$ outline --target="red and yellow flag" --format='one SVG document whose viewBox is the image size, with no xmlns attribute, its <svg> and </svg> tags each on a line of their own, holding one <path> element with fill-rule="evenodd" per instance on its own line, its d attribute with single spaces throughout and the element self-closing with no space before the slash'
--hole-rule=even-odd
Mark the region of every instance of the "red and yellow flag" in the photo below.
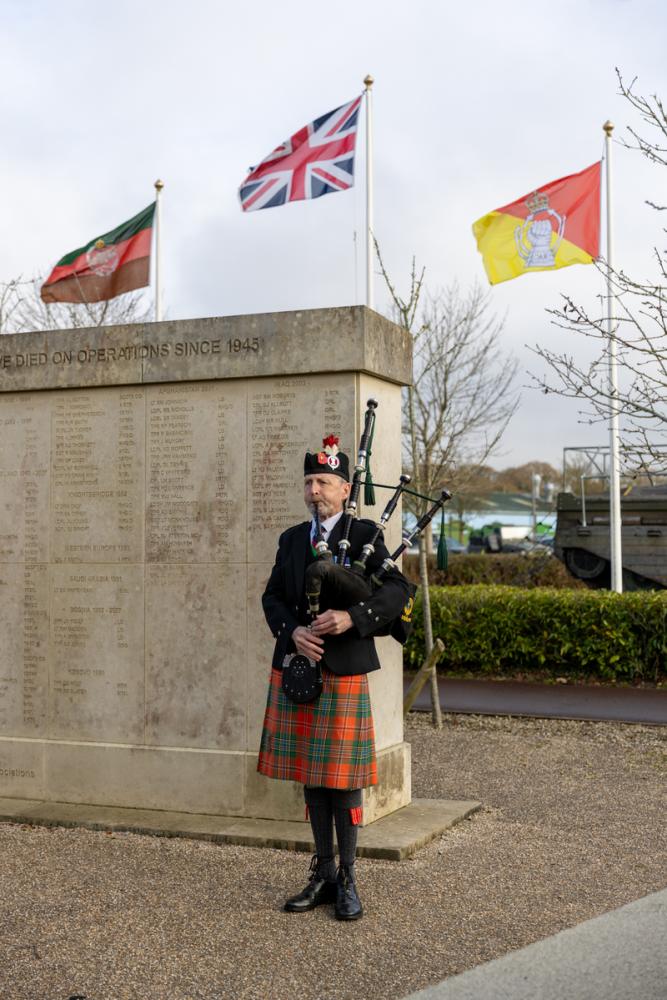
<svg viewBox="0 0 667 1000">
<path fill-rule="evenodd" d="M 495 284 L 533 271 L 552 270 L 578 263 L 592 263 L 599 253 L 600 215 L 600 185 L 601 165 L 600 160 L 581 172 L 556 180 L 517 200 L 485 215 L 473 224 L 473 231 L 490 283 Z"/>
</svg>

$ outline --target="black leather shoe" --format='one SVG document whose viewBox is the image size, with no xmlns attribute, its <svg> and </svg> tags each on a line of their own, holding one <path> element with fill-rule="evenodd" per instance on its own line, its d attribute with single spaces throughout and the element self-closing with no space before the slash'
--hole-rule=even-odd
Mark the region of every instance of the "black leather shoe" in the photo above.
<svg viewBox="0 0 667 1000">
<path fill-rule="evenodd" d="M 303 891 L 287 900 L 284 905 L 285 912 L 307 912 L 322 904 L 333 903 L 336 899 L 337 887 L 335 882 L 327 881 L 319 871 L 317 854 L 312 859 L 310 869 L 311 873 L 309 881 Z"/>
<path fill-rule="evenodd" d="M 362 918 L 363 910 L 355 885 L 353 870 L 347 867 L 340 867 L 338 871 L 336 886 L 335 917 L 340 920 L 356 920 Z"/>
</svg>

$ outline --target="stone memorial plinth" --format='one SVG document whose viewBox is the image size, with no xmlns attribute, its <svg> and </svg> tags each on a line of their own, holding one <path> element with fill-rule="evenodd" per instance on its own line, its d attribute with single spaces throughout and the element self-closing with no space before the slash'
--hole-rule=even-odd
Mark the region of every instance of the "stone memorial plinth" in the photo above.
<svg viewBox="0 0 667 1000">
<path fill-rule="evenodd" d="M 372 471 L 377 482 L 395 484 L 400 474 L 401 388 L 411 377 L 410 341 L 399 328 L 363 307 L 332 309 L 5 336 L 0 341 L 0 797 L 278 819 L 304 819 L 301 787 L 260 777 L 255 768 L 273 643 L 259 603 L 282 529 L 307 518 L 302 497 L 302 458 L 327 433 L 339 434 L 343 448 L 355 457 L 367 397 L 379 398 Z M 379 757 L 380 784 L 366 797 L 367 820 L 378 818 L 410 802 L 410 748 L 403 742 L 401 649 L 389 638 L 378 640 L 383 669 L 370 675 Z M 388 530 L 390 549 L 401 541 L 398 512 Z M 389 494 L 378 490 L 378 507 L 364 514 L 377 518 Z"/>
</svg>

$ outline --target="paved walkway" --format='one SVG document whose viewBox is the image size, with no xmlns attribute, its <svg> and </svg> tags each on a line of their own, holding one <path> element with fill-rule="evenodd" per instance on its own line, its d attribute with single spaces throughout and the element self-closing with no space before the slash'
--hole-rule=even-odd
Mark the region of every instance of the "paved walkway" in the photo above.
<svg viewBox="0 0 667 1000">
<path fill-rule="evenodd" d="M 411 995 L 407 1000 L 665 1000 L 667 993 L 667 889 L 593 919 L 541 941 Z"/>
<path fill-rule="evenodd" d="M 464 680 L 439 678 L 440 702 L 444 711 L 467 714 L 502 715 L 599 721 L 615 721 L 659 725 L 667 725 L 667 690 L 660 689 L 528 683 L 509 681 Z M 412 708 L 418 711 L 430 711 L 430 691 L 427 683 Z"/>
</svg>

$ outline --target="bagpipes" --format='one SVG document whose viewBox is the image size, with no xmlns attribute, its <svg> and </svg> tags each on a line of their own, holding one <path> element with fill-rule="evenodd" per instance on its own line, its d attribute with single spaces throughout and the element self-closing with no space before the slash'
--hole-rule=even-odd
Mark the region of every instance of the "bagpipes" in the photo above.
<svg viewBox="0 0 667 1000">
<path fill-rule="evenodd" d="M 362 482 L 370 482 L 368 460 L 374 429 L 377 400 L 370 398 L 368 402 L 348 501 L 345 507 L 341 538 L 336 561 L 325 540 L 315 542 L 316 559 L 306 569 L 305 586 L 311 622 L 320 612 L 322 603 L 327 609 L 344 610 L 376 593 L 393 571 L 397 572 L 396 561 L 427 526 L 453 494 L 444 488 L 436 501 L 430 498 L 432 505 L 419 519 L 412 531 L 405 533 L 399 546 L 374 573 L 369 573 L 367 565 L 382 532 L 411 480 L 409 475 L 402 474 L 396 488 L 375 484 L 380 488 L 394 489 L 392 495 L 375 527 L 375 531 L 351 566 L 347 565 L 352 524 L 356 516 Z M 322 664 L 299 652 L 285 655 L 282 667 L 282 690 L 287 698 L 298 705 L 316 700 L 323 689 Z M 403 645 L 412 631 L 412 610 L 417 587 L 410 581 L 408 600 L 400 615 L 376 634 L 390 635 Z M 316 540 L 319 535 L 319 515 L 315 512 Z"/>
<path fill-rule="evenodd" d="M 382 564 L 375 573 L 368 573 L 367 565 L 379 538 L 411 480 L 410 476 L 403 474 L 390 499 L 375 526 L 375 532 L 351 566 L 347 565 L 352 524 L 356 516 L 362 482 L 367 479 L 369 450 L 374 431 L 377 400 L 370 398 L 368 402 L 348 501 L 345 508 L 343 525 L 336 561 L 326 542 L 320 541 L 315 544 L 317 559 L 306 568 L 305 586 L 311 620 L 319 614 L 323 604 L 328 608 L 343 610 L 373 595 L 392 572 L 397 570 L 396 561 L 422 532 L 453 495 L 444 488 L 439 497 L 429 508 L 422 516 L 411 531 L 404 534 L 400 545 Z M 412 631 L 412 607 L 417 588 L 411 582 L 409 600 L 400 616 L 379 634 L 390 634 L 403 645 Z M 315 514 L 316 529 L 319 529 L 319 518 Z"/>
</svg>

